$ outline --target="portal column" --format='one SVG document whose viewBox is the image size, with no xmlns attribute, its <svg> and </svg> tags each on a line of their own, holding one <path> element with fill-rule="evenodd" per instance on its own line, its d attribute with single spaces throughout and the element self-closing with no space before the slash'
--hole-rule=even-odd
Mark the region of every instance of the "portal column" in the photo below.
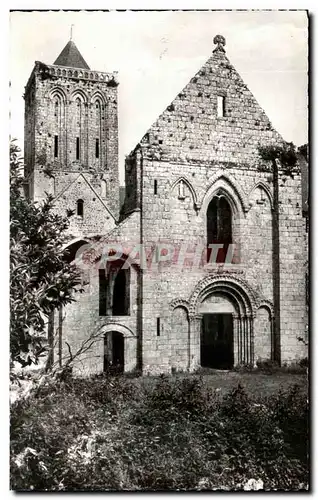
<svg viewBox="0 0 318 500">
<path fill-rule="evenodd" d="M 243 353 L 242 364 L 254 364 L 254 345 L 253 330 L 252 326 L 253 324 L 253 320 L 252 315 L 248 314 L 243 317 L 242 322 L 242 333 Z"/>
<path fill-rule="evenodd" d="M 242 318 L 239 314 L 238 319 L 238 324 L 237 322 L 238 331 L 238 364 L 242 364 L 243 360 L 243 323 Z"/>
<path fill-rule="evenodd" d="M 243 352 L 243 356 L 242 363 L 245 365 L 249 363 L 249 334 L 248 319 L 246 315 L 242 318 L 242 332 Z"/>
<path fill-rule="evenodd" d="M 254 323 L 254 317 L 255 316 L 251 315 L 249 317 L 249 323 L 250 341 L 250 362 L 253 367 L 254 367 L 255 362 L 254 359 L 254 331 L 253 327 Z"/>
<path fill-rule="evenodd" d="M 195 315 L 189 317 L 189 371 L 193 371 L 200 366 L 200 353 L 201 331 L 201 325 L 202 315 Z"/>
<path fill-rule="evenodd" d="M 240 359 L 239 352 L 240 345 L 239 332 L 239 316 L 237 315 L 232 315 L 233 321 L 233 340 L 234 346 L 233 344 L 234 360 L 234 366 L 238 365 L 240 361 L 238 360 Z"/>
</svg>

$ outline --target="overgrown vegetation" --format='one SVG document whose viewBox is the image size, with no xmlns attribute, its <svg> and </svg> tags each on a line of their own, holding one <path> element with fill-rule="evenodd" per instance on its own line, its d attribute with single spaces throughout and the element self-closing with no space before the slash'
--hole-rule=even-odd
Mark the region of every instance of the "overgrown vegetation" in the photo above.
<svg viewBox="0 0 318 500">
<path fill-rule="evenodd" d="M 295 145 L 291 142 L 285 142 L 279 145 L 261 146 L 258 149 L 261 158 L 265 161 L 270 162 L 270 166 L 274 171 L 276 167 L 277 169 L 276 160 L 278 160 L 283 174 L 286 175 L 292 176 L 297 164 L 297 157 Z"/>
<path fill-rule="evenodd" d="M 189 375 L 153 378 L 98 377 L 88 380 L 50 381 L 27 399 L 18 401 L 11 409 L 11 487 L 16 490 L 179 490 L 244 489 L 249 480 L 262 481 L 264 489 L 304 489 L 308 483 L 308 404 L 306 392 L 306 376 L 293 375 L 302 385 L 290 385 L 290 375 L 278 374 L 275 388 L 287 379 L 289 385 L 279 392 L 265 389 L 264 379 L 270 381 L 276 377 L 260 374 L 233 374 L 228 376 L 235 381 L 239 377 L 251 387 L 256 387 L 255 393 L 237 383 L 226 391 L 214 385 L 218 378 Z M 257 383 L 262 384 L 263 392 L 257 388 Z"/>
<path fill-rule="evenodd" d="M 46 332 L 46 326 L 49 315 L 54 310 L 74 300 L 73 293 L 78 287 L 80 282 L 78 272 L 75 267 L 65 260 L 63 246 L 65 242 L 65 232 L 69 224 L 68 216 L 64 218 L 53 213 L 53 196 L 46 194 L 44 201 L 40 203 L 31 202 L 23 195 L 23 165 L 18 146 L 13 141 L 10 146 L 10 313 L 10 348 L 11 362 L 19 362 L 23 367 L 37 362 L 46 349 L 46 340 L 42 339 Z"/>
</svg>

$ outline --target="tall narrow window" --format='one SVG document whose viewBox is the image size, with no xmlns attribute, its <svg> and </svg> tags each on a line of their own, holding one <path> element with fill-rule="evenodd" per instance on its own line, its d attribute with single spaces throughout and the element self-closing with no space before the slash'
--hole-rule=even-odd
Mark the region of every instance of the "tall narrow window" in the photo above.
<svg viewBox="0 0 318 500">
<path fill-rule="evenodd" d="M 64 101 L 62 96 L 58 90 L 54 90 L 51 103 L 51 110 L 54 114 L 54 118 L 51 123 L 52 131 L 51 129 L 52 137 L 52 146 L 51 150 L 52 154 L 52 159 L 58 159 L 63 162 L 64 158 L 63 155 L 63 151 L 65 132 L 65 127 L 63 127 L 65 115 L 64 110 Z"/>
<path fill-rule="evenodd" d="M 180 180 L 179 185 L 179 190 L 178 197 L 180 200 L 184 200 L 185 198 L 184 181 L 182 180 Z"/>
<path fill-rule="evenodd" d="M 154 194 L 157 195 L 158 189 L 158 184 L 156 178 L 154 181 Z"/>
<path fill-rule="evenodd" d="M 224 117 L 225 115 L 225 97 L 223 96 L 217 96 L 217 116 L 220 117 Z"/>
<path fill-rule="evenodd" d="M 99 316 L 106 316 L 106 306 L 107 282 L 105 269 L 99 269 Z"/>
<path fill-rule="evenodd" d="M 58 158 L 58 135 L 55 135 L 54 138 L 54 157 L 57 158 Z"/>
<path fill-rule="evenodd" d="M 217 210 L 218 212 L 218 198 L 214 197 L 211 201 L 208 207 L 207 214 L 207 245 L 215 243 L 217 243 L 218 237 Z"/>
<path fill-rule="evenodd" d="M 76 160 L 79 160 L 80 158 L 80 140 L 78 136 L 76 139 Z"/>
<path fill-rule="evenodd" d="M 82 199 L 78 199 L 80 200 L 77 200 L 77 215 L 83 218 L 84 212 L 84 201 Z"/>
<path fill-rule="evenodd" d="M 96 100 L 92 110 L 92 119 L 90 123 L 90 128 L 91 128 L 90 132 L 92 137 L 95 137 L 94 141 L 91 146 L 92 154 L 96 159 L 101 159 L 103 153 L 102 136 L 102 126 L 103 112 L 103 108 L 99 99 L 99 96 Z"/>
<path fill-rule="evenodd" d="M 157 336 L 160 336 L 160 317 L 157 317 Z"/>
<path fill-rule="evenodd" d="M 230 206 L 226 199 L 223 196 L 219 197 L 215 196 L 211 201 L 208 207 L 207 214 L 207 247 L 211 244 L 220 244 L 224 246 L 218 250 L 216 262 L 225 262 L 225 260 L 229 246 L 232 242 L 232 214 Z M 212 249 L 208 249 L 208 259 L 209 261 Z"/>
<path fill-rule="evenodd" d="M 115 316 L 125 316 L 130 314 L 130 269 L 120 269 L 117 274 L 114 283 L 113 295 L 113 299 L 112 314 Z"/>
<path fill-rule="evenodd" d="M 101 182 L 101 196 L 103 199 L 107 197 L 107 184 L 105 179 L 102 179 Z"/>
</svg>

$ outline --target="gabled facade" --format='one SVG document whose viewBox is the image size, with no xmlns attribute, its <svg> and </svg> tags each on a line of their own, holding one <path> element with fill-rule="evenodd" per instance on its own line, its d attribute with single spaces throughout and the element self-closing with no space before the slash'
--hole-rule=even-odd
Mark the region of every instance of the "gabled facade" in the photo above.
<svg viewBox="0 0 318 500">
<path fill-rule="evenodd" d="M 75 352 L 91 334 L 99 339 L 74 367 L 75 372 L 84 374 L 101 372 L 115 366 L 126 371 L 138 369 L 148 373 L 194 370 L 204 365 L 225 370 L 239 364 L 254 364 L 261 358 L 289 362 L 305 356 L 304 346 L 296 338 L 304 334 L 306 319 L 305 288 L 305 222 L 302 216 L 301 181 L 299 172 L 291 179 L 279 174 L 279 239 L 273 233 L 273 177 L 268 167 L 260 158 L 258 147 L 284 142 L 225 55 L 225 38 L 216 35 L 212 56 L 160 116 L 127 158 L 125 170 L 126 192 L 122 210 L 118 210 L 119 190 L 117 176 L 117 113 L 115 118 L 116 87 L 108 74 L 103 83 L 90 78 L 97 73 L 87 69 L 68 70 L 84 76 L 76 80 L 62 74 L 54 80 L 52 71 L 63 71 L 62 67 L 37 67 L 28 88 L 37 89 L 39 115 L 54 107 L 55 89 L 64 90 L 72 97 L 81 90 L 87 94 L 88 112 L 95 113 L 91 106 L 96 91 L 103 101 L 108 132 L 100 162 L 96 162 L 92 145 L 98 131 L 87 126 L 81 149 L 83 161 L 73 159 L 79 122 L 76 107 L 62 125 L 54 117 L 50 130 L 51 150 L 47 126 L 41 135 L 35 127 L 33 148 L 29 152 L 46 150 L 45 165 L 50 164 L 57 183 L 56 204 L 58 210 L 65 210 L 65 199 L 84 201 L 84 216 L 82 226 L 72 227 L 72 234 L 82 242 L 95 242 L 92 260 L 83 273 L 84 293 L 54 321 L 59 331 L 57 357 L 67 357 L 66 340 Z M 39 198 L 47 181 L 39 162 L 28 162 L 30 176 L 34 178 L 34 196 Z M 51 138 L 61 134 L 62 153 L 60 158 L 54 159 Z M 117 245 L 124 249 L 121 255 L 105 264 L 105 251 Z M 145 251 L 145 262 L 138 258 L 131 262 L 132 252 L 136 257 L 138 248 Z M 32 119 L 32 108 L 26 101 L 26 124 Z M 106 178 L 107 194 L 103 199 L 101 180 Z M 97 208 L 101 225 L 94 223 Z M 73 107 L 74 100 L 65 99 Z"/>
</svg>

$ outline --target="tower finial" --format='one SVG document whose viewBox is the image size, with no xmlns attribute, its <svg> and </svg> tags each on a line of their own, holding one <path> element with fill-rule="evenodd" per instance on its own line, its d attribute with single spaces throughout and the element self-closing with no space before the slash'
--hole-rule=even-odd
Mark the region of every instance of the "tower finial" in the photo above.
<svg viewBox="0 0 318 500">
<path fill-rule="evenodd" d="M 226 53 L 225 52 L 224 46 L 226 45 L 226 41 L 224 36 L 220 35 L 216 35 L 213 40 L 214 44 L 216 44 L 216 46 L 213 51 L 213 53 L 220 52 Z"/>
<path fill-rule="evenodd" d="M 73 31 L 74 24 L 71 24 L 70 31 L 70 41 L 72 41 Z"/>
</svg>

